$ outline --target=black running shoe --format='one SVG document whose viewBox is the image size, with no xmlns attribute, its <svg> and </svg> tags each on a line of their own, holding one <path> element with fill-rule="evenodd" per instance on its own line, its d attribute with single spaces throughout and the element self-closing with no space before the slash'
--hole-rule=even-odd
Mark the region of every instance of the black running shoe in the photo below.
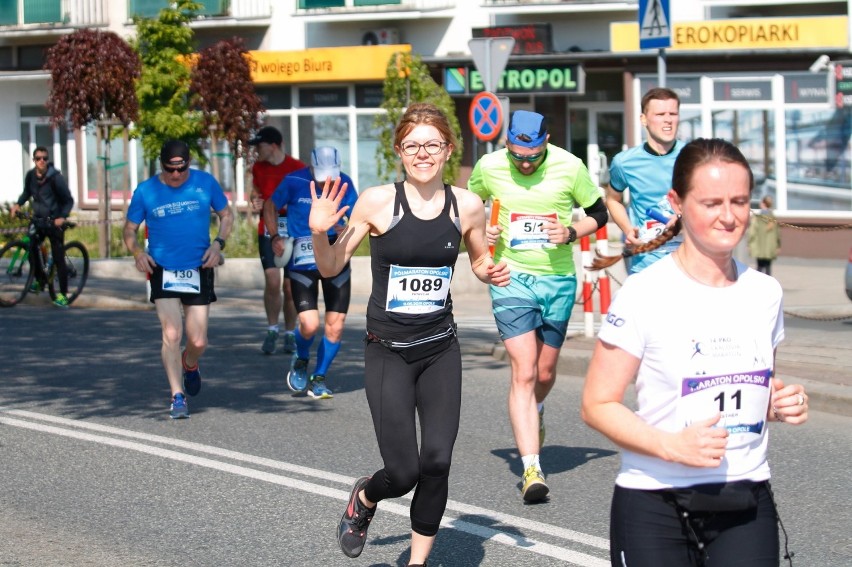
<svg viewBox="0 0 852 567">
<path fill-rule="evenodd" d="M 195 396 L 200 392 L 201 386 L 201 374 L 197 362 L 194 369 L 188 369 L 186 363 L 186 351 L 184 351 L 181 358 L 182 362 L 184 391 L 190 396 Z"/>
<path fill-rule="evenodd" d="M 345 555 L 351 558 L 357 558 L 361 553 L 365 544 L 368 527 L 375 513 L 375 507 L 371 509 L 363 505 L 358 496 L 359 492 L 365 487 L 371 477 L 361 477 L 355 482 L 345 511 L 338 526 L 338 541 L 341 549 Z"/>
</svg>

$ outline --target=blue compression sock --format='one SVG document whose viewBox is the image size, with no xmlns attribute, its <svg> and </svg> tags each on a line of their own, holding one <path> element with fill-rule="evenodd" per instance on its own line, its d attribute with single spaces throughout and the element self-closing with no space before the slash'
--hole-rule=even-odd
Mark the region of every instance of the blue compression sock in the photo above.
<svg viewBox="0 0 852 567">
<path fill-rule="evenodd" d="M 325 376 L 330 366 L 337 354 L 341 346 L 341 342 L 331 342 L 324 336 L 318 348 L 317 359 L 317 367 L 315 373 L 317 375 Z"/>
<path fill-rule="evenodd" d="M 299 329 L 297 328 L 294 332 L 296 346 L 297 348 L 297 357 L 303 359 L 308 360 L 310 357 L 310 350 L 315 337 L 305 338 L 301 334 Z"/>
</svg>

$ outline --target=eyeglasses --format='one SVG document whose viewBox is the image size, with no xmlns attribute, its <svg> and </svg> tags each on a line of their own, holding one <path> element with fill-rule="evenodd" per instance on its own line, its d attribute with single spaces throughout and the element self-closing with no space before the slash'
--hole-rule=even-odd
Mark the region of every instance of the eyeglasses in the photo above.
<svg viewBox="0 0 852 567">
<path fill-rule="evenodd" d="M 448 146 L 448 142 L 445 142 L 437 140 L 432 140 L 425 143 L 421 144 L 412 141 L 404 142 L 399 146 L 404 155 L 411 156 L 418 154 L 421 148 L 425 149 L 426 153 L 430 155 L 436 155 L 442 152 L 445 147 Z"/>
<path fill-rule="evenodd" d="M 170 164 L 162 163 L 162 168 L 164 172 L 169 173 L 173 173 L 177 172 L 181 173 L 186 171 L 189 166 L 189 162 L 185 160 L 181 162 L 176 164 Z"/>
<path fill-rule="evenodd" d="M 49 160 L 49 157 L 40 155 L 41 156 L 35 156 L 33 157 L 33 161 L 45 161 L 45 162 Z"/>
<path fill-rule="evenodd" d="M 512 159 L 522 162 L 534 162 L 538 160 L 545 154 L 546 150 L 544 150 L 535 154 L 524 156 L 511 151 L 508 152 Z"/>
</svg>

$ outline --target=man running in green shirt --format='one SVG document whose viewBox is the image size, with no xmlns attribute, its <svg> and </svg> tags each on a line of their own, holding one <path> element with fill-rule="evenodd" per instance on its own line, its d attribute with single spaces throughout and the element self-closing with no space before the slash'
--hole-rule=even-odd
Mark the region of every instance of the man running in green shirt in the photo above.
<svg viewBox="0 0 852 567">
<path fill-rule="evenodd" d="M 607 223 L 607 212 L 598 187 L 593 183 L 586 167 L 580 159 L 563 149 L 548 143 L 546 120 L 541 114 L 520 110 L 512 113 L 505 148 L 484 156 L 476 163 L 467 187 L 484 200 L 491 198 L 500 201 L 499 225 L 489 228 L 489 240 L 496 238 L 495 261 L 505 261 L 511 268 L 511 281 L 507 287 L 491 286 L 492 307 L 497 326 L 511 362 L 511 383 L 509 395 L 509 416 L 524 469 L 522 491 L 525 502 L 543 500 L 549 492 L 539 461 L 540 448 L 544 439 L 543 402 L 555 382 L 556 365 L 576 296 L 577 282 L 571 244 L 579 237 L 589 235 Z M 574 206 L 583 208 L 588 216 L 571 225 Z"/>
</svg>

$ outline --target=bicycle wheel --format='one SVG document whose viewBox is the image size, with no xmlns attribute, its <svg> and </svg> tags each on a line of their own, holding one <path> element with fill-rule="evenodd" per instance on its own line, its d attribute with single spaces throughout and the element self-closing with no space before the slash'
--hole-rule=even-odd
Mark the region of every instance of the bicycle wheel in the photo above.
<svg viewBox="0 0 852 567">
<path fill-rule="evenodd" d="M 68 292 L 66 296 L 70 305 L 79 296 L 83 289 L 87 280 L 89 269 L 89 255 L 84 245 L 76 240 L 65 244 L 64 248 L 65 252 L 65 262 L 67 267 L 68 277 Z M 49 290 L 51 298 L 55 299 L 56 295 L 60 290 L 58 279 L 58 270 L 54 267 L 51 271 L 51 278 L 49 282 Z"/>
<path fill-rule="evenodd" d="M 0 307 L 11 307 L 20 302 L 28 292 L 34 277 L 27 254 L 28 244 L 21 241 L 13 241 L 0 249 Z"/>
</svg>

